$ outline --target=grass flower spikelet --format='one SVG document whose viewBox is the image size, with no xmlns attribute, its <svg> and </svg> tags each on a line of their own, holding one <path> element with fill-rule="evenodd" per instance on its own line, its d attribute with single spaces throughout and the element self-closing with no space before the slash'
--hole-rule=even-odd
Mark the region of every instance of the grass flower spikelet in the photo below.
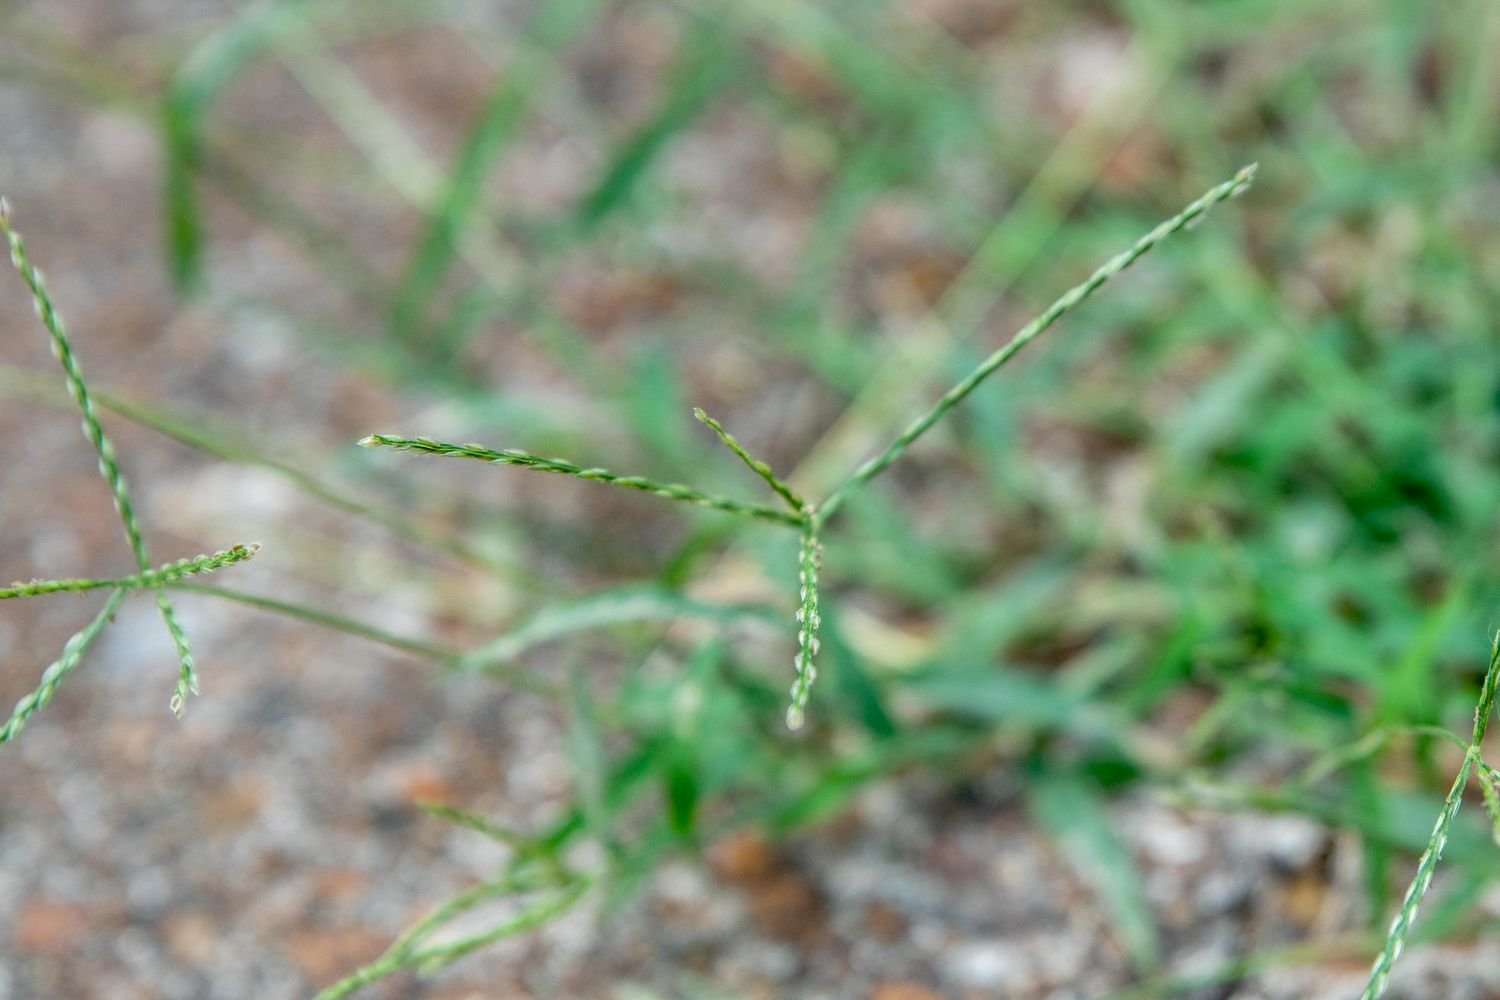
<svg viewBox="0 0 1500 1000">
<path fill-rule="evenodd" d="M 801 729 L 805 721 L 805 711 L 816 676 L 815 658 L 820 646 L 819 631 L 821 623 L 819 612 L 819 574 L 821 566 L 821 546 L 811 524 L 807 523 L 803 528 L 799 553 L 799 594 L 800 602 L 796 615 L 798 626 L 798 647 L 794 662 L 796 674 L 790 693 L 790 703 L 786 715 L 786 725 L 793 730 Z"/>
<path fill-rule="evenodd" d="M 495 464 L 513 465 L 626 487 L 723 511 L 787 524 L 800 525 L 802 518 L 777 509 L 708 494 L 680 484 L 662 483 L 639 476 L 622 476 L 601 468 L 585 468 L 560 459 L 542 458 L 518 449 L 493 450 L 477 444 L 449 444 L 426 438 L 409 438 L 377 434 L 361 439 L 359 445 L 367 447 L 386 447 L 400 450 L 474 459 Z"/>
<path fill-rule="evenodd" d="M 0 600 L 65 592 L 78 592 L 95 589 L 114 588 L 133 590 L 158 587 L 192 576 L 204 574 L 252 558 L 260 548 L 259 543 L 250 543 L 214 553 L 175 561 L 145 572 L 121 578 L 36 580 L 24 583 L 18 582 L 7 588 L 0 588 Z"/>
</svg>

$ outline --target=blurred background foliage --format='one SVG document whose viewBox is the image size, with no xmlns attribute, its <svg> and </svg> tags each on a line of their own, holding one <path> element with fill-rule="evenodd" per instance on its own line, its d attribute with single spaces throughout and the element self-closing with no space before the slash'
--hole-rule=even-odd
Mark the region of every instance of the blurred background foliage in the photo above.
<svg viewBox="0 0 1500 1000">
<path fill-rule="evenodd" d="M 524 672 L 566 707 L 576 802 L 542 841 L 597 838 L 621 886 L 661 857 L 748 824 L 777 832 L 836 813 L 868 779 L 938 765 L 956 784 L 1010 768 L 1032 813 L 1088 875 L 1138 971 L 1161 961 L 1150 908 L 1103 811 L 1107 793 L 1145 781 L 1214 807 L 1301 812 L 1360 838 L 1371 921 L 1388 912 L 1453 768 L 1442 744 L 1399 727 L 1468 724 L 1500 593 L 1495 507 L 1500 495 L 1500 170 L 1500 6 L 1481 0 L 1425 5 L 1365 0 L 1021 3 L 972 0 L 478 3 L 309 1 L 191 6 L 171 30 L 136 31 L 122 10 L 89 47 L 20 3 L 3 4 L 7 83 L 34 101 L 86 102 L 152 121 L 160 140 L 160 270 L 194 310 L 253 321 L 320 363 L 355 371 L 391 401 L 369 411 L 411 425 L 350 428 L 482 441 L 755 498 L 758 486 L 690 417 L 700 404 L 802 491 L 818 496 L 1062 290 L 1204 189 L 1258 160 L 1258 185 L 1113 284 L 983 388 L 848 509 L 826 536 L 824 673 L 803 735 L 780 725 L 791 664 L 796 538 L 772 528 L 546 476 L 360 453 L 314 423 L 325 478 L 461 555 L 423 597 L 433 640 L 458 649 L 500 643 L 471 667 Z M 1496 870 L 1475 821 L 1446 858 L 1469 872 L 1432 919 L 1438 930 L 1463 914 Z M 208 443 L 314 468 L 254 430 L 260 402 L 243 398 L 215 415 L 243 430 Z M 384 569 L 345 582 L 357 592 L 401 576 Z"/>
</svg>

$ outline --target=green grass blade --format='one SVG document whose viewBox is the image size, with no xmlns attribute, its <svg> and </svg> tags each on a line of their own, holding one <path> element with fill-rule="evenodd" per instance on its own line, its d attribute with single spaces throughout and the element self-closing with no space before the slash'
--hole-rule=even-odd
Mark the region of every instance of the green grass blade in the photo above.
<svg viewBox="0 0 1500 1000">
<path fill-rule="evenodd" d="M 1465 570 L 1456 574 L 1445 595 L 1415 628 L 1413 638 L 1397 661 L 1381 674 L 1377 720 L 1381 722 L 1433 722 L 1437 713 L 1436 697 L 1441 688 L 1437 672 L 1442 643 L 1470 608 L 1472 572 Z"/>
<path fill-rule="evenodd" d="M 304 254 L 356 301 L 373 304 L 384 299 L 389 281 L 346 236 L 318 220 L 277 187 L 278 181 L 263 183 L 253 172 L 255 166 L 239 163 L 234 151 L 206 144 L 197 155 L 197 176 L 238 205 L 242 210 L 269 229 L 277 230 L 290 242 L 299 246 Z M 198 263 L 189 261 L 185 287 L 190 288 L 196 282 Z M 197 236 L 184 236 L 190 246 L 201 242 Z M 202 251 L 190 250 L 194 259 Z"/>
<path fill-rule="evenodd" d="M 459 947 L 480 934 L 448 944 L 419 949 L 420 942 L 457 917 L 488 901 L 517 893 L 548 888 L 548 882 L 522 873 L 508 873 L 500 878 L 474 886 L 453 896 L 435 908 L 400 935 L 380 957 L 344 977 L 318 993 L 313 1000 L 336 1000 L 351 995 L 363 987 L 405 968 L 429 968 L 453 959 L 488 941 L 505 935 L 492 929 L 485 940 L 464 948 Z M 560 889 L 557 894 L 529 907 L 507 923 L 516 925 L 508 933 L 515 933 L 535 926 L 563 910 L 545 905 L 566 897 L 570 906 L 578 897 L 570 893 L 586 888 L 587 883 L 575 881 Z"/>
<path fill-rule="evenodd" d="M 770 612 L 760 607 L 745 605 L 723 605 L 693 600 L 675 591 L 658 587 L 630 586 L 596 593 L 575 601 L 549 605 L 508 631 L 459 657 L 454 665 L 460 671 L 484 671 L 512 661 L 535 646 L 578 632 L 637 622 L 663 622 L 686 618 L 725 622 L 749 618 L 771 619 Z"/>
<path fill-rule="evenodd" d="M 824 664 L 830 664 L 835 693 L 842 701 L 848 714 L 859 722 L 872 737 L 885 741 L 901 735 L 902 730 L 887 706 L 887 692 L 881 682 L 842 637 L 837 618 L 830 612 L 824 616 L 821 640 L 826 651 Z"/>
<path fill-rule="evenodd" d="M 64 372 L 67 388 L 83 415 L 83 432 L 96 451 L 100 473 L 110 488 L 119 517 L 139 571 L 144 573 L 150 570 L 150 557 L 114 449 L 104 431 L 63 322 L 52 302 L 39 273 L 29 259 L 22 236 L 10 226 L 8 205 L 0 197 L 0 226 L 9 244 L 12 262 L 31 292 L 36 311 L 51 339 L 53 352 Z M 174 714 L 180 717 L 187 694 L 198 692 L 196 670 L 187 638 L 177 619 L 174 606 L 159 588 L 156 593 L 156 603 L 179 657 L 179 678 L 170 703 Z"/>
<path fill-rule="evenodd" d="M 663 796 L 666 801 L 668 826 L 674 834 L 689 842 L 695 835 L 699 818 L 698 814 L 703 792 L 699 771 L 700 763 L 696 747 L 685 741 L 673 741 L 664 761 L 662 777 Z"/>
<path fill-rule="evenodd" d="M 564 736 L 565 750 L 571 764 L 575 796 L 587 832 L 607 852 L 613 855 L 619 847 L 614 830 L 614 819 L 618 805 L 607 793 L 611 779 L 609 758 L 605 746 L 605 738 L 599 714 L 581 671 L 575 668 L 570 677 L 567 726 Z"/>
<path fill-rule="evenodd" d="M 539 850 L 535 841 L 511 830 L 500 826 L 474 813 L 439 802 L 418 802 L 419 808 L 433 816 L 444 819 L 477 832 L 520 853 L 529 850 L 535 852 Z"/>
<path fill-rule="evenodd" d="M 1083 700 L 1060 689 L 1056 684 L 1024 672 L 1002 666 L 986 666 L 982 671 L 971 669 L 941 669 L 913 677 L 908 686 L 921 702 L 956 715 L 994 725 L 1043 730 L 1064 729 L 1082 720 L 1086 707 Z"/>
<path fill-rule="evenodd" d="M 337 58 L 321 29 L 310 17 L 297 17 L 291 28 L 272 39 L 278 60 L 298 81 L 305 91 L 356 148 L 375 173 L 402 199 L 425 210 L 436 203 L 443 185 L 443 173 L 421 143 L 353 68 Z"/>
<path fill-rule="evenodd" d="M 307 622 L 325 628 L 361 638 L 450 667 L 457 662 L 461 654 L 455 649 L 414 637 L 401 635 L 352 618 L 309 606 L 207 584 L 186 581 L 171 584 L 173 589 L 228 600 Z M 555 701 L 562 699 L 558 686 L 519 670 L 505 670 L 493 665 L 489 672 L 522 690 Z"/>
<path fill-rule="evenodd" d="M 20 699 L 5 724 L 0 727 L 0 744 L 10 740 L 18 734 L 29 718 L 49 702 L 62 679 L 79 664 L 84 654 L 102 631 L 127 593 L 123 588 L 112 591 L 104 606 L 91 622 L 67 641 L 60 657 L 45 669 L 37 688 Z"/>
<path fill-rule="evenodd" d="M 1138 870 L 1114 831 L 1113 823 L 1095 791 L 1076 774 L 1051 772 L 1035 775 L 1029 786 L 1030 804 L 1041 825 L 1060 846 L 1066 858 L 1095 893 L 1107 913 L 1133 966 L 1139 971 L 1149 971 L 1160 964 L 1160 945 L 1155 923 Z"/>
<path fill-rule="evenodd" d="M 1254 179 L 1255 165 L 1243 168 L 1231 179 L 1217 186 L 1139 239 L 1131 248 L 1108 261 L 1083 282 L 1068 291 L 951 389 L 927 412 L 915 420 L 879 455 L 865 462 L 819 506 L 816 518 L 820 524 L 826 522 L 852 494 L 902 455 L 908 447 L 969 394 L 985 379 L 1059 319 L 1088 298 L 1101 286 L 1160 243 L 1201 217 L 1215 205 L 1248 189 Z"/>
<path fill-rule="evenodd" d="M 397 339 L 414 340 L 430 302 L 452 265 L 468 227 L 485 218 L 482 208 L 483 185 L 495 162 L 518 131 L 536 91 L 557 65 L 556 51 L 588 24 L 600 0 L 558 0 L 541 6 L 528 31 L 532 37 L 505 73 L 469 130 L 449 172 L 447 182 L 414 253 L 391 306 L 390 327 Z"/>
<path fill-rule="evenodd" d="M 497 451 L 475 444 L 449 444 L 426 438 L 410 438 L 376 434 L 362 439 L 359 444 L 366 447 L 386 447 L 399 450 L 473 459 L 490 463 L 513 465 L 626 487 L 730 513 L 798 526 L 803 519 L 776 509 L 708 494 L 680 484 L 661 483 L 638 476 L 621 476 L 601 468 L 586 468 L 558 459 L 545 459 L 517 449 Z"/>
<path fill-rule="evenodd" d="M 584 879 L 560 889 L 525 908 L 520 912 L 488 929 L 468 935 L 457 940 L 432 946 L 413 952 L 409 963 L 421 973 L 430 972 L 498 940 L 535 929 L 572 908 L 588 891 L 592 883 Z"/>
<path fill-rule="evenodd" d="M 0 600 L 63 592 L 77 592 L 95 589 L 112 588 L 131 590 L 159 587 L 191 576 L 205 574 L 252 558 L 260 547 L 257 542 L 246 545 L 238 545 L 226 550 L 168 563 L 149 571 L 121 578 L 105 579 L 79 579 L 35 580 L 0 589 Z"/>
<path fill-rule="evenodd" d="M 575 223 L 580 233 L 588 233 L 627 200 L 639 181 L 672 138 L 688 126 L 707 105 L 710 99 L 738 73 L 741 63 L 735 48 L 734 32 L 719 18 L 709 17 L 686 35 L 678 51 L 683 54 L 678 68 L 664 84 L 665 102 L 653 118 L 631 135 L 619 146 L 596 185 L 583 199 L 576 210 Z"/>
<path fill-rule="evenodd" d="M 181 64 L 168 86 L 162 108 L 164 151 L 163 203 L 165 209 L 169 268 L 179 290 L 191 290 L 201 282 L 203 243 L 200 206 L 194 184 L 202 156 L 202 119 L 212 103 L 246 65 L 285 29 L 301 21 L 297 8 L 307 5 L 308 0 L 281 0 L 248 6 L 233 21 L 198 44 Z"/>
</svg>

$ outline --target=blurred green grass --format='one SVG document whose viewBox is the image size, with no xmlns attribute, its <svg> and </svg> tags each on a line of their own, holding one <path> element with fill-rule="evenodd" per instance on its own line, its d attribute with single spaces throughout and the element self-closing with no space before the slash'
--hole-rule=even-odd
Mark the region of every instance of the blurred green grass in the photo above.
<svg viewBox="0 0 1500 1000">
<path fill-rule="evenodd" d="M 1447 780 L 1431 739 L 1398 740 L 1305 788 L 1284 777 L 1383 726 L 1460 725 L 1471 712 L 1500 585 L 1494 512 L 1500 497 L 1500 316 L 1498 10 L 1492 3 L 1170 2 L 910 5 L 860 2 L 546 3 L 526 25 L 475 29 L 442 4 L 400 4 L 378 15 L 336 2 L 261 4 L 191 41 L 170 39 L 158 83 L 142 88 L 25 24 L 39 42 L 24 76 L 51 92 L 117 103 L 163 123 L 165 261 L 184 291 L 212 300 L 216 217 L 238 201 L 348 299 L 342 313 L 272 306 L 391 390 L 443 400 L 491 441 L 748 494 L 752 484 L 693 424 L 688 407 L 701 403 L 802 489 L 820 492 L 1053 297 L 1182 202 L 1247 161 L 1262 164 L 1258 187 L 1104 293 L 978 394 L 849 510 L 828 539 L 827 671 L 809 739 L 790 740 L 778 726 L 791 651 L 782 640 L 692 643 L 640 620 L 574 646 L 580 661 L 616 663 L 602 687 L 575 686 L 571 748 L 581 776 L 577 810 L 547 837 L 585 833 L 608 845 L 619 876 L 747 822 L 782 831 L 835 812 L 864 781 L 921 763 L 1021 767 L 1033 811 L 1095 888 L 1140 971 L 1163 960 L 1140 884 L 1102 814 L 1102 796 L 1131 782 L 1150 781 L 1227 807 L 1298 810 L 1362 838 L 1371 917 L 1387 913 L 1399 883 L 1398 853 L 1420 848 Z M 677 589 L 746 562 L 775 585 L 791 579 L 795 540 L 691 512 L 620 542 L 619 510 L 591 494 L 583 521 L 511 508 L 526 578 L 511 581 L 536 616 L 563 596 L 654 588 L 666 617 Z M 438 126 L 450 149 L 436 156 L 360 77 L 359 54 L 434 30 L 469 58 L 500 67 L 487 91 Z M 322 127 L 286 135 L 220 107 L 252 71 L 284 66 Z M 571 158 L 554 204 L 518 202 L 516 152 L 553 143 Z M 1494 876 L 1478 827 L 1463 827 L 1445 859 L 1466 874 L 1446 905 L 1458 914 Z M 565 405 L 507 379 L 514 353 L 536 357 L 587 406 Z M 1265 779 L 1252 791 L 1217 776 L 1247 767 Z M 663 649 L 683 665 L 669 676 L 646 668 Z M 642 67 L 615 39 L 646 38 Z M 650 821 L 619 822 L 646 800 Z"/>
</svg>

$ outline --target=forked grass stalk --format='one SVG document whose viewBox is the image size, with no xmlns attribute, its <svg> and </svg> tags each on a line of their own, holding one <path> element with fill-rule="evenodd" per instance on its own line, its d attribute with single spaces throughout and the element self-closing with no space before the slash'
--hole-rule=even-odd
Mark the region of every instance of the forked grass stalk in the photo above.
<svg viewBox="0 0 1500 1000">
<path fill-rule="evenodd" d="M 82 431 L 96 452 L 100 473 L 108 484 L 139 573 L 131 581 L 140 581 L 139 586 L 151 590 L 178 657 L 179 675 L 169 707 L 180 718 L 188 695 L 199 693 L 197 674 L 189 642 L 163 586 L 162 574 L 175 579 L 203 569 L 189 570 L 195 559 L 152 571 L 148 550 L 115 451 L 104 431 L 63 322 L 46 289 L 41 274 L 29 258 L 21 234 L 11 227 L 8 203 L 0 197 L 0 229 L 8 243 L 12 262 L 30 291 L 35 311 L 50 336 L 52 349 L 63 370 L 68 391 L 82 413 Z M 44 672 L 42 686 L 22 700 L 32 699 L 24 714 L 20 705 L 0 737 L 0 742 L 11 737 L 29 715 L 49 701 L 59 679 L 74 667 L 108 619 L 119 599 L 132 587 L 116 589 L 106 612 L 69 641 L 62 658 Z M 247 559 L 253 550 L 243 546 L 222 553 L 226 557 L 211 568 Z M 66 586 L 58 589 L 89 589 L 81 586 Z M 232 560 L 227 557 L 230 552 L 238 553 Z"/>
<path fill-rule="evenodd" d="M 734 514 L 798 527 L 801 537 L 799 568 L 798 648 L 794 661 L 796 675 L 786 716 L 789 728 L 801 728 L 816 672 L 820 555 L 819 532 L 846 500 L 905 453 L 906 449 L 1018 352 L 1111 279 L 1161 243 L 1200 219 L 1214 206 L 1249 189 L 1254 179 L 1257 166 L 1250 164 L 1138 239 L 1130 248 L 1110 259 L 1082 282 L 1066 292 L 941 397 L 928 411 L 916 419 L 880 454 L 857 467 L 844 482 L 820 503 L 810 504 L 775 475 L 767 464 L 754 457 L 714 419 L 695 407 L 694 416 L 715 432 L 721 441 L 789 505 L 791 513 L 707 493 L 679 484 L 665 484 L 639 476 L 622 476 L 601 468 L 586 468 L 558 459 L 544 459 L 518 449 L 494 450 L 475 444 L 448 444 L 431 439 L 376 434 L 365 437 L 359 444 L 513 465 L 636 489 Z"/>
</svg>

